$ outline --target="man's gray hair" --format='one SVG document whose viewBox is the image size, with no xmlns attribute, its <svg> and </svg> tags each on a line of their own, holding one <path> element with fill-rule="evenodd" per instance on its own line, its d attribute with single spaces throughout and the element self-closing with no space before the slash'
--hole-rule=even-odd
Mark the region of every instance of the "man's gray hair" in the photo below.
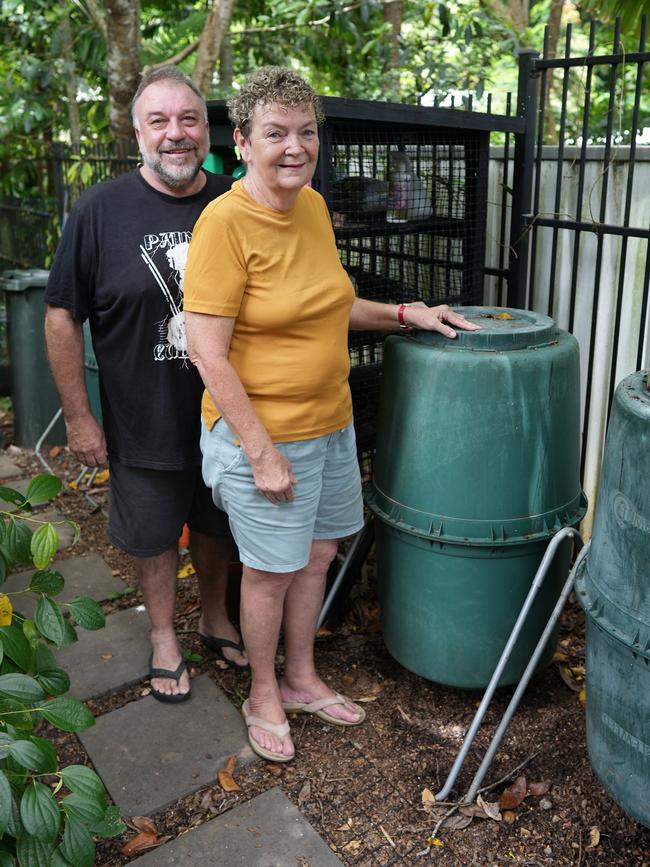
<svg viewBox="0 0 650 867">
<path fill-rule="evenodd" d="M 308 82 L 288 68 L 277 66 L 265 66 L 250 74 L 239 91 L 235 93 L 227 103 L 231 122 L 241 131 L 245 138 L 249 137 L 253 113 L 256 107 L 277 104 L 287 108 L 307 107 L 313 109 L 317 124 L 323 123 L 325 119 L 319 97 Z"/>
<path fill-rule="evenodd" d="M 137 89 L 130 103 L 130 115 L 133 126 L 136 127 L 135 107 L 138 99 L 146 88 L 154 83 L 167 81 L 185 85 L 198 97 L 202 104 L 205 118 L 207 121 L 207 108 L 205 98 L 193 80 L 188 76 L 179 68 L 173 65 L 165 65 L 152 70 L 143 74 Z"/>
</svg>

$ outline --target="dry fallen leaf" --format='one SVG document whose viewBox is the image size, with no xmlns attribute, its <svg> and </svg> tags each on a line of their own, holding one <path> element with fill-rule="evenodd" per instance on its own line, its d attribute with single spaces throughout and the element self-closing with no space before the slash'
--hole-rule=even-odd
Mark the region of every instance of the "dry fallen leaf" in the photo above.
<svg viewBox="0 0 650 867">
<path fill-rule="evenodd" d="M 600 831 L 598 827 L 594 826 L 590 828 L 589 835 L 589 844 L 585 847 L 585 851 L 594 850 L 599 845 L 600 839 Z"/>
<path fill-rule="evenodd" d="M 157 836 L 158 830 L 156 825 L 153 820 L 146 816 L 135 816 L 125 820 L 126 824 L 134 830 L 141 832 L 149 833 Z"/>
<path fill-rule="evenodd" d="M 544 781 L 536 782 L 532 782 L 528 783 L 528 787 L 527 794 L 534 796 L 542 796 L 548 793 L 552 785 L 550 780 L 546 780 Z"/>
<path fill-rule="evenodd" d="M 158 835 L 142 831 L 124 845 L 120 850 L 123 855 L 130 856 L 155 847 L 159 844 Z"/>
<path fill-rule="evenodd" d="M 440 827 L 441 830 L 454 831 L 462 830 L 470 825 L 472 821 L 473 816 L 466 816 L 459 813 L 456 813 L 446 818 Z"/>
<path fill-rule="evenodd" d="M 435 797 L 431 790 L 426 788 L 422 790 L 421 796 L 422 802 L 424 808 L 427 812 L 436 806 L 436 802 Z"/>
<path fill-rule="evenodd" d="M 585 706 L 587 700 L 586 689 L 583 687 L 580 691 L 579 696 L 579 700 L 582 705 Z"/>
<path fill-rule="evenodd" d="M 359 840 L 353 840 L 342 847 L 344 852 L 345 851 L 352 853 L 357 853 L 363 844 L 363 841 Z"/>
<path fill-rule="evenodd" d="M 224 660 L 220 659 L 216 659 L 215 662 L 216 666 L 223 670 L 225 670 L 229 668 L 229 666 Z"/>
<path fill-rule="evenodd" d="M 516 813 L 510 810 L 505 810 L 502 814 L 503 821 L 508 824 L 513 824 L 517 817 Z"/>
<path fill-rule="evenodd" d="M 267 763 L 265 766 L 265 770 L 273 776 L 276 777 L 280 777 L 282 774 L 282 768 L 280 765 L 273 763 Z"/>
<path fill-rule="evenodd" d="M 440 847 L 444 847 L 444 842 L 437 837 L 429 837 L 426 842 L 429 846 Z"/>
<path fill-rule="evenodd" d="M 526 796 L 528 790 L 526 778 L 524 776 L 520 776 L 508 787 L 501 793 L 498 803 L 501 809 L 514 810 L 522 803 Z"/>
<path fill-rule="evenodd" d="M 105 654 L 101 654 L 100 657 L 103 660 L 109 660 L 113 658 L 113 654 L 111 653 L 103 653 Z"/>
<path fill-rule="evenodd" d="M 59 455 L 60 451 L 61 450 L 59 446 L 54 446 L 49 450 L 49 454 L 50 458 L 54 459 Z"/>
<path fill-rule="evenodd" d="M 397 710 L 404 721 L 411 725 L 413 724 L 411 719 L 399 704 L 396 705 L 397 709 Z"/>
<path fill-rule="evenodd" d="M 514 318 L 512 315 L 506 312 L 502 312 L 498 314 L 494 317 L 500 320 L 510 320 Z"/>
<path fill-rule="evenodd" d="M 489 818 L 495 821 L 501 821 L 502 817 L 499 808 L 499 801 L 491 802 L 485 801 L 479 793 L 476 802 L 484 811 Z"/>
<path fill-rule="evenodd" d="M 558 666 L 558 671 L 563 682 L 573 691 L 580 692 L 582 688 L 582 684 L 585 678 L 585 670 L 583 666 L 571 666 L 562 664 Z"/>
<path fill-rule="evenodd" d="M 300 807 L 310 798 L 311 794 L 311 784 L 308 779 L 303 785 L 299 793 L 298 798 L 298 803 Z"/>
<path fill-rule="evenodd" d="M 339 832 L 343 832 L 351 830 L 353 823 L 352 819 L 348 818 L 346 822 L 338 828 L 334 829 Z"/>
<path fill-rule="evenodd" d="M 240 786 L 234 781 L 233 775 L 236 765 L 236 756 L 231 756 L 228 760 L 224 769 L 223 769 L 218 772 L 218 781 L 224 791 L 230 793 L 242 791 Z"/>
</svg>

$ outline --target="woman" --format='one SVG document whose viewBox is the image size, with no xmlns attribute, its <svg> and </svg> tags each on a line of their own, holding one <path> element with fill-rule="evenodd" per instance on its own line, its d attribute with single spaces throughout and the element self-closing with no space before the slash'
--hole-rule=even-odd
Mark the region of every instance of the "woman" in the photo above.
<svg viewBox="0 0 650 867">
<path fill-rule="evenodd" d="M 241 628 L 252 673 L 250 694 L 243 706 L 251 747 L 258 755 L 273 761 L 289 761 L 295 753 L 285 713 L 306 712 L 339 726 L 359 725 L 366 715 L 361 707 L 329 688 L 317 675 L 313 654 L 315 627 L 322 602 L 327 570 L 336 553 L 338 540 L 358 531 L 362 525 L 362 500 L 348 383 L 347 329 L 396 331 L 408 326 L 439 331 L 453 339 L 453 327 L 476 328 L 446 306 L 388 305 L 358 299 L 339 259 L 328 211 L 323 198 L 308 186 L 315 170 L 319 149 L 318 126 L 324 119 L 317 95 L 305 81 L 284 67 L 265 67 L 251 75 L 229 105 L 235 140 L 248 170 L 244 178 L 206 208 L 194 229 L 185 276 L 185 309 L 189 353 L 205 382 L 202 441 L 204 476 L 217 504 L 227 511 L 242 561 Z M 281 684 L 276 679 L 274 662 L 281 624 L 284 628 L 285 668 Z"/>
</svg>

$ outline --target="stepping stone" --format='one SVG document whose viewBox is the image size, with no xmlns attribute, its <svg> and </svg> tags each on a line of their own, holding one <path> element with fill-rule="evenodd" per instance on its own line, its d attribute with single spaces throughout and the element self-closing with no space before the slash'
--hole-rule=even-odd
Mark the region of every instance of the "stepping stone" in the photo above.
<svg viewBox="0 0 650 867">
<path fill-rule="evenodd" d="M 124 592 L 125 584 L 119 577 L 113 576 L 110 568 L 99 554 L 93 553 L 88 555 L 54 561 L 49 567 L 61 573 L 65 579 L 65 586 L 61 593 L 55 597 L 58 602 L 68 601 L 76 596 L 85 595 L 99 601 L 107 599 L 114 593 Z M 30 593 L 15 600 L 15 605 L 24 616 L 32 619 L 38 599 Z M 34 569 L 13 574 L 9 578 L 11 591 L 26 589 L 29 585 Z"/>
<path fill-rule="evenodd" d="M 106 627 L 95 632 L 77 628 L 78 642 L 55 652 L 58 661 L 71 677 L 71 695 L 81 700 L 86 700 L 135 683 L 147 676 L 149 669 L 148 660 L 151 650 L 149 640 L 150 623 L 145 608 L 141 605 L 110 614 L 106 619 Z"/>
<path fill-rule="evenodd" d="M 0 480 L 11 480 L 20 477 L 24 471 L 19 467 L 5 454 L 0 454 Z M 15 487 L 10 482 L 9 487 Z"/>
<path fill-rule="evenodd" d="M 221 867 L 297 867 L 304 864 L 310 867 L 339 867 L 342 863 L 281 790 L 276 787 L 180 836 L 175 840 L 131 862 L 139 867 L 194 867 L 198 865 Z"/>
<path fill-rule="evenodd" d="M 127 816 L 152 814 L 204 786 L 215 782 L 218 772 L 230 756 L 235 755 L 239 763 L 249 764 L 255 757 L 249 746 L 244 722 L 239 712 L 206 674 L 192 680 L 192 695 L 189 701 L 175 704 L 164 704 L 148 696 L 99 717 L 94 727 L 78 735 L 94 766 L 121 812 Z M 219 860 L 222 865 L 230 864 L 227 860 Z"/>
</svg>

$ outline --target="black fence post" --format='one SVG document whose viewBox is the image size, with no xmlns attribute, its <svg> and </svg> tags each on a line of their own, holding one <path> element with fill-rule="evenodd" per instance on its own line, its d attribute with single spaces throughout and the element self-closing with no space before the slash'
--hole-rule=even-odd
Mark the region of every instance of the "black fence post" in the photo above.
<svg viewBox="0 0 650 867">
<path fill-rule="evenodd" d="M 513 174 L 507 297 L 508 306 L 525 309 L 527 305 L 527 288 L 530 240 L 528 230 L 532 189 L 537 108 L 537 77 L 535 62 L 539 57 L 539 53 L 533 49 L 522 49 L 519 54 L 519 66 L 517 104 L 516 114 L 525 120 L 524 132 L 515 134 Z"/>
</svg>

